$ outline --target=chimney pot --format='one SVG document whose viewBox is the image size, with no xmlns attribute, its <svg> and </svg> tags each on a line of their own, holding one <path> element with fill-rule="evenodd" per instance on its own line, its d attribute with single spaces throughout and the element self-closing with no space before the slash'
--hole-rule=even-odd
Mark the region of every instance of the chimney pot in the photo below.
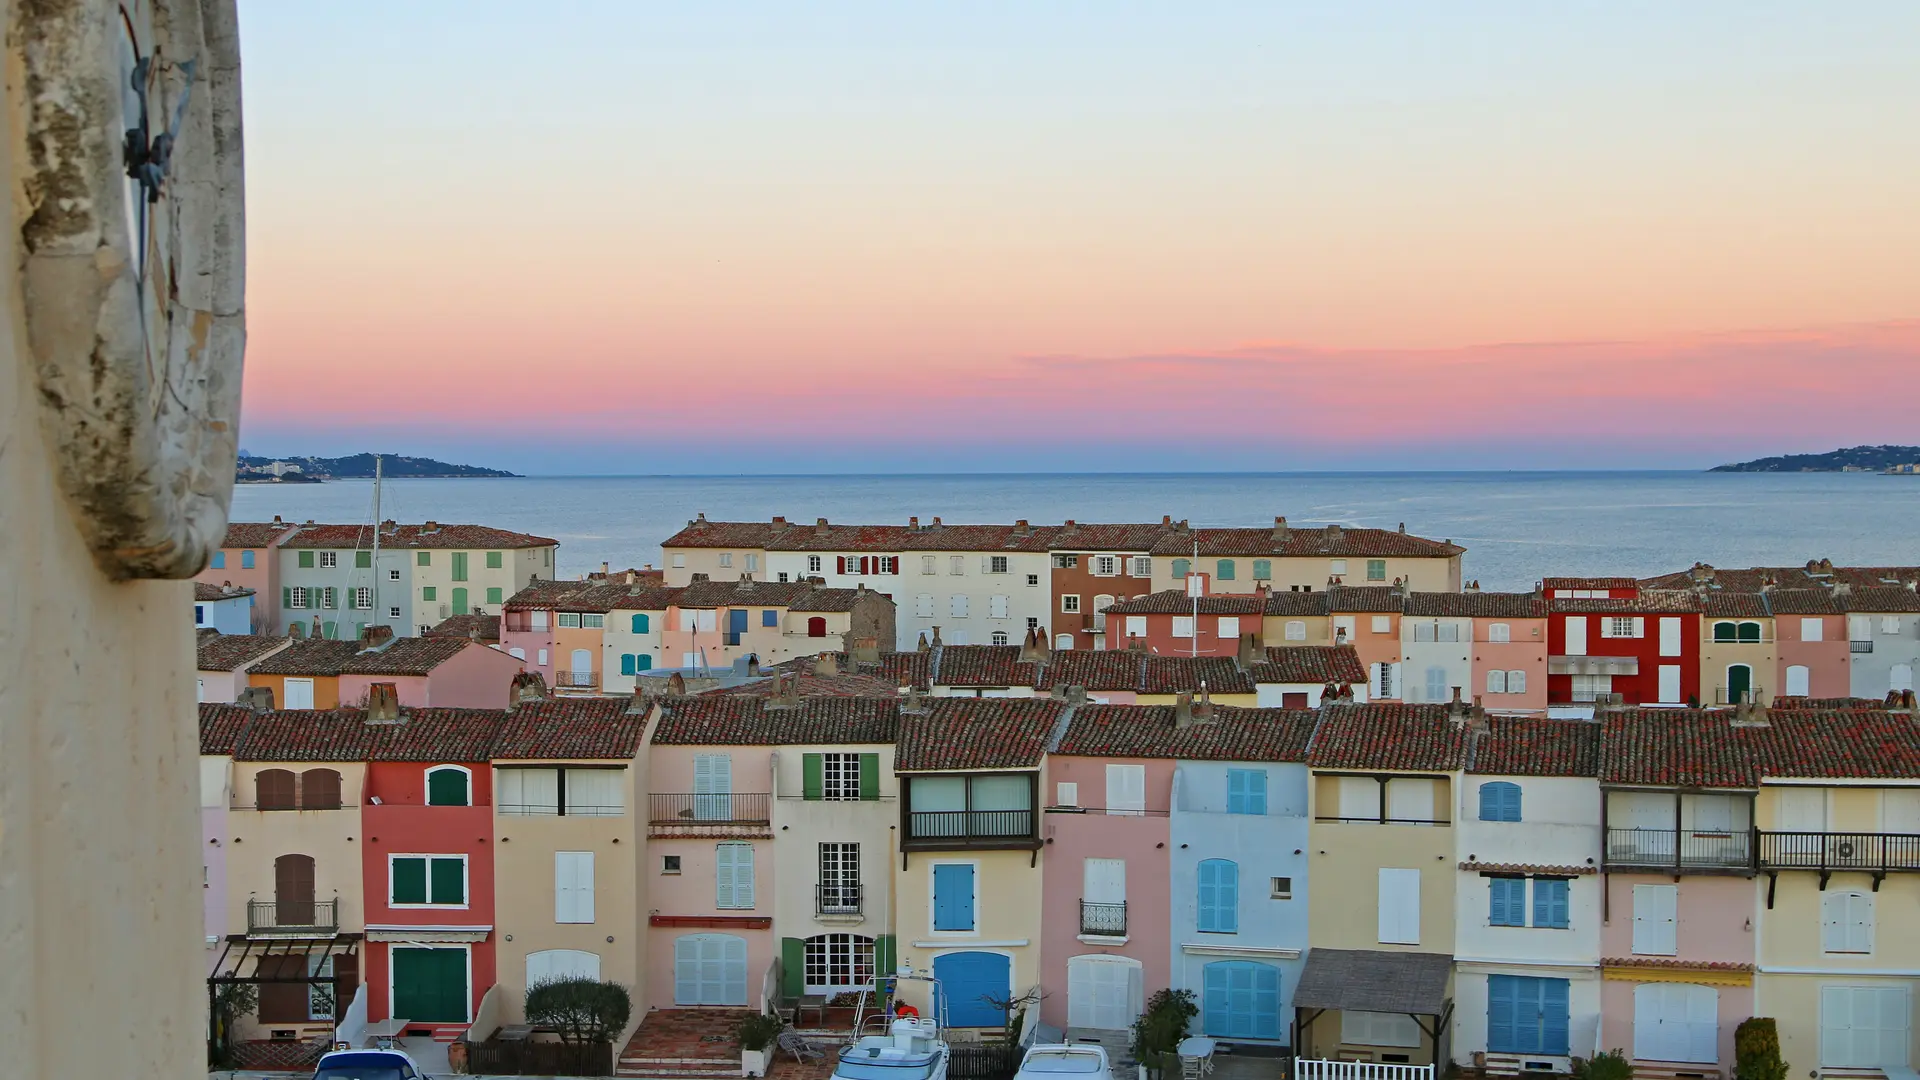
<svg viewBox="0 0 1920 1080">
<path fill-rule="evenodd" d="M 771 520 L 771 524 L 775 530 L 784 530 L 787 526 L 787 519 L 783 516 L 774 516 Z"/>
<path fill-rule="evenodd" d="M 919 519 L 917 515 L 909 517 L 909 528 L 918 530 L 919 526 Z"/>
</svg>

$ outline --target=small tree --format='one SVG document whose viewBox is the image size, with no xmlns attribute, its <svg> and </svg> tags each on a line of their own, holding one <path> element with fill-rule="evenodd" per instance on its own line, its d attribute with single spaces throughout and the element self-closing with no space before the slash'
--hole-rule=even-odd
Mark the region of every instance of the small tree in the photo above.
<svg viewBox="0 0 1920 1080">
<path fill-rule="evenodd" d="M 1736 1028 L 1735 1043 L 1736 1058 L 1735 1073 L 1737 1080 L 1786 1080 L 1790 1066 L 1782 1059 L 1776 1022 L 1773 1018 L 1753 1017 L 1741 1022 Z"/>
<path fill-rule="evenodd" d="M 785 1027 L 785 1021 L 777 1014 L 752 1014 L 741 1021 L 736 1029 L 736 1038 L 743 1050 L 765 1050 L 778 1039 Z"/>
<path fill-rule="evenodd" d="M 1631 1080 L 1633 1073 L 1632 1066 L 1622 1050 L 1616 1049 L 1595 1054 L 1591 1059 L 1574 1059 L 1573 1074 L 1575 1080 Z"/>
<path fill-rule="evenodd" d="M 1135 1059 L 1156 1074 L 1165 1069 L 1165 1056 L 1173 1054 L 1188 1035 L 1190 1022 L 1199 1012 L 1193 991 L 1185 989 L 1162 989 L 1154 993 L 1147 1001 L 1145 1010 L 1132 1026 L 1132 1053 Z"/>
<path fill-rule="evenodd" d="M 211 1015 L 210 1066 L 230 1066 L 234 1061 L 235 1029 L 237 1019 L 256 1012 L 258 1001 L 258 987 L 256 983 L 217 983 L 213 997 Z"/>
<path fill-rule="evenodd" d="M 555 1028 L 564 1042 L 572 1044 L 606 1043 L 625 1028 L 631 1014 L 631 999 L 627 988 L 619 984 L 582 977 L 563 977 L 538 981 L 527 989 L 524 1014 L 530 1023 Z"/>
</svg>

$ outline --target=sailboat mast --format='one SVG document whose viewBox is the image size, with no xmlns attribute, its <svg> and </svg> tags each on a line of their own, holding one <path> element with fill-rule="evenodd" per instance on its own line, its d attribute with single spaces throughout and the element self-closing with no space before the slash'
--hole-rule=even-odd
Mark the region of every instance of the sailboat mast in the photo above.
<svg viewBox="0 0 1920 1080">
<path fill-rule="evenodd" d="M 372 594 L 373 611 L 369 625 L 378 625 L 380 618 L 380 571 L 379 558 L 382 521 L 381 512 L 382 462 L 381 456 L 375 455 L 376 466 L 373 510 L 372 583 Z"/>
</svg>

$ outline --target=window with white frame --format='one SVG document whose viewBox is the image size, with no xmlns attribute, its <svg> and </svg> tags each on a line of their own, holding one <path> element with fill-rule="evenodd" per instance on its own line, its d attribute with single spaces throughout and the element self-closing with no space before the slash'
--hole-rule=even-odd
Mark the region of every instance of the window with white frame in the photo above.
<svg viewBox="0 0 1920 1080">
<path fill-rule="evenodd" d="M 293 586 L 290 591 L 289 606 L 294 609 L 306 609 L 310 607 L 309 599 L 310 591 L 307 587 Z"/>
<path fill-rule="evenodd" d="M 922 618 L 931 618 L 934 614 L 934 597 L 930 594 L 918 594 L 915 598 L 915 616 Z"/>
<path fill-rule="evenodd" d="M 388 610 L 388 617 L 391 619 L 400 619 L 402 616 L 402 609 L 397 606 L 390 606 Z"/>
<path fill-rule="evenodd" d="M 1116 556 L 1106 555 L 1101 555 L 1094 558 L 1093 573 L 1097 576 L 1114 576 L 1118 574 L 1119 566 L 1119 560 Z"/>
<path fill-rule="evenodd" d="M 1804 642 L 1818 642 L 1823 640 L 1824 628 L 1824 620 L 1817 617 L 1800 619 L 1800 639 Z"/>
<path fill-rule="evenodd" d="M 1144 765 L 1108 764 L 1105 771 L 1107 812 L 1111 815 L 1139 816 L 1145 809 L 1145 769 Z"/>
<path fill-rule="evenodd" d="M 1306 636 L 1306 625 L 1304 621 L 1294 620 L 1286 622 L 1284 630 L 1284 639 L 1291 641 L 1303 641 Z"/>
<path fill-rule="evenodd" d="M 1028 587 L 1038 587 L 1040 584 L 1040 575 L 1036 574 L 1026 574 L 1026 583 Z"/>
<path fill-rule="evenodd" d="M 1052 567 L 1059 569 L 1070 569 L 1078 566 L 1078 554 L 1055 553 L 1052 557 Z"/>
<path fill-rule="evenodd" d="M 576 612 L 558 612 L 557 617 L 557 625 L 561 628 L 579 628 L 581 624 L 581 615 Z"/>
<path fill-rule="evenodd" d="M 949 572 L 950 576 L 963 576 L 965 573 L 965 557 L 960 555 L 955 555 L 949 557 Z"/>
<path fill-rule="evenodd" d="M 336 568 L 338 563 L 337 556 L 337 552 L 329 551 L 320 551 L 318 560 L 320 568 Z"/>
<path fill-rule="evenodd" d="M 718 566 L 729 569 L 732 565 L 732 553 L 728 552 L 723 552 L 718 555 Z"/>
<path fill-rule="evenodd" d="M 872 986 L 874 979 L 874 939 L 859 935 L 836 933 L 815 936 L 804 941 L 804 991 L 810 994 L 828 994 Z"/>
<path fill-rule="evenodd" d="M 1194 634 L 1194 619 L 1190 616 L 1174 616 L 1171 621 L 1172 627 L 1172 636 L 1176 638 L 1192 638 Z"/>
<path fill-rule="evenodd" d="M 921 575 L 933 575 L 937 573 L 937 557 L 933 555 L 923 555 L 921 558 Z"/>
<path fill-rule="evenodd" d="M 1900 615 L 1886 615 L 1881 618 L 1881 633 L 1886 634 L 1897 634 L 1901 633 L 1902 620 Z"/>
<path fill-rule="evenodd" d="M 1487 670 L 1485 690 L 1486 694 L 1507 694 L 1507 673 L 1503 670 Z"/>
<path fill-rule="evenodd" d="M 1367 1012 L 1349 1010 L 1341 1013 L 1341 1042 L 1347 1044 L 1382 1047 L 1417 1047 L 1421 1045 L 1421 1028 L 1413 1016 L 1402 1014 Z"/>
<path fill-rule="evenodd" d="M 809 555 L 807 558 L 807 571 L 812 574 L 822 573 L 823 557 L 818 555 Z"/>
<path fill-rule="evenodd" d="M 1387 634 L 1392 632 L 1392 626 L 1391 615 L 1373 615 L 1371 619 L 1371 631 L 1376 634 Z"/>
<path fill-rule="evenodd" d="M 1348 567 L 1347 560 L 1343 559 L 1335 559 L 1330 561 L 1330 573 L 1335 576 L 1344 576 L 1348 571 Z"/>
<path fill-rule="evenodd" d="M 1081 597 L 1077 594 L 1062 594 L 1061 599 L 1061 609 L 1063 613 L 1079 613 Z"/>
<path fill-rule="evenodd" d="M 1144 638 L 1147 634 L 1147 618 L 1142 615 L 1126 615 L 1124 619 L 1124 634 L 1130 638 Z"/>
<path fill-rule="evenodd" d="M 822 769 L 822 800 L 857 801 L 861 798 L 860 785 L 860 755 L 856 753 L 824 753 L 820 755 Z"/>
<path fill-rule="evenodd" d="M 1643 619 L 1633 617 L 1622 617 L 1617 616 L 1606 619 L 1606 626 L 1607 632 L 1604 636 L 1614 638 L 1638 638 L 1642 636 Z"/>
<path fill-rule="evenodd" d="M 857 910 L 859 906 L 860 866 L 859 844 L 847 842 L 822 842 L 818 846 L 819 880 L 822 898 L 823 909 L 850 908 Z"/>
<path fill-rule="evenodd" d="M 594 613 L 581 613 L 580 618 L 580 628 L 603 629 L 605 620 L 604 614 Z M 704 630 L 712 627 L 703 626 Z"/>
<path fill-rule="evenodd" d="M 878 556 L 874 560 L 875 573 L 886 575 L 899 575 L 899 560 L 897 556 Z"/>
<path fill-rule="evenodd" d="M 745 569 L 750 572 L 754 572 L 759 570 L 759 557 L 757 553 L 747 553 L 745 556 Z"/>
<path fill-rule="evenodd" d="M 1510 624 L 1502 623 L 1494 623 L 1489 626 L 1488 637 L 1488 642 L 1501 643 L 1510 642 L 1511 638 Z"/>
<path fill-rule="evenodd" d="M 1056 794 L 1055 805 L 1061 807 L 1078 807 L 1077 788 L 1077 782 L 1063 782 L 1056 782 Z"/>
<path fill-rule="evenodd" d="M 684 568 L 686 565 L 686 557 L 684 553 L 676 553 L 671 556 L 671 564 L 673 568 Z"/>
<path fill-rule="evenodd" d="M 1106 629 L 1106 609 L 1113 604 L 1115 598 L 1108 594 L 1099 594 L 1094 597 L 1093 604 L 1093 630 L 1100 631 Z"/>
<path fill-rule="evenodd" d="M 1132 565 L 1131 576 L 1143 578 L 1150 578 L 1152 573 L 1152 561 L 1150 556 L 1134 556 L 1131 561 Z"/>
<path fill-rule="evenodd" d="M 1426 622 L 1420 622 L 1413 625 L 1413 641 L 1418 642 L 1430 642 L 1434 640 L 1434 625 Z"/>
<path fill-rule="evenodd" d="M 393 581 L 397 581 L 401 580 L 401 571 L 398 569 L 389 569 L 388 574 L 388 580 Z"/>
<path fill-rule="evenodd" d="M 1232 616 L 1223 616 L 1218 619 L 1218 626 L 1217 637 L 1226 638 L 1238 639 L 1240 632 L 1239 618 Z"/>
<path fill-rule="evenodd" d="M 1507 692 L 1513 694 L 1525 693 L 1527 689 L 1527 672 L 1523 669 L 1510 669 L 1506 673 Z"/>
<path fill-rule="evenodd" d="M 1006 645 L 1010 644 L 1010 637 L 1007 631 L 993 631 L 991 635 L 991 643 L 995 645 Z"/>
<path fill-rule="evenodd" d="M 989 556 L 986 560 L 986 569 L 988 573 L 999 574 L 1007 573 L 1009 568 L 1009 561 L 1007 556 Z"/>
<path fill-rule="evenodd" d="M 371 610 L 373 606 L 373 592 L 371 588 L 366 586 L 359 586 L 352 590 L 351 604 L 353 609 L 360 610 Z"/>
</svg>

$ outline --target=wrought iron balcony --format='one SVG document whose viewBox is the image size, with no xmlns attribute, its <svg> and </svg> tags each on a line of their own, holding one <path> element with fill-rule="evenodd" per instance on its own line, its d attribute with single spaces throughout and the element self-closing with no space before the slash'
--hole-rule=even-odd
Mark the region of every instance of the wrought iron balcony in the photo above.
<svg viewBox="0 0 1920 1080">
<path fill-rule="evenodd" d="M 1090 902 L 1083 899 L 1080 904 L 1080 934 L 1117 937 L 1125 937 L 1127 932 L 1127 906 L 1125 902 Z"/>
<path fill-rule="evenodd" d="M 910 813 L 908 841 L 937 845 L 947 843 L 963 846 L 971 844 L 988 844 L 1031 840 L 1034 836 L 1034 812 L 1030 809 L 1009 809 L 1005 810 L 939 811 L 914 811 Z"/>
<path fill-rule="evenodd" d="M 816 914 L 829 916 L 849 916 L 862 914 L 862 886 L 857 883 L 842 884 L 826 884 L 816 885 Z"/>
<path fill-rule="evenodd" d="M 555 671 L 555 687 L 569 689 L 597 689 L 599 685 L 599 676 L 592 672 L 574 671 Z"/>
<path fill-rule="evenodd" d="M 1666 870 L 1690 870 L 1700 872 L 1752 872 L 1754 848 L 1750 830 L 1609 828 L 1604 861 L 1609 867 Z"/>
<path fill-rule="evenodd" d="M 289 901 L 271 900 L 249 900 L 247 910 L 249 936 L 333 936 L 338 930 L 338 900 L 320 900 Z"/>
<path fill-rule="evenodd" d="M 1884 874 L 1890 872 L 1920 872 L 1920 835 L 1908 834 L 1763 831 L 1759 833 L 1758 864 L 1760 870 L 1793 869 L 1826 872 L 1844 870 Z"/>
<path fill-rule="evenodd" d="M 1855 653 L 1873 653 L 1873 642 L 1870 640 L 1854 640 L 1849 642 L 1850 652 Z"/>
<path fill-rule="evenodd" d="M 650 795 L 650 824 L 659 825 L 684 824 L 689 825 L 712 824 L 766 824 L 770 822 L 769 809 L 770 793 L 684 793 L 670 794 L 656 793 Z"/>
</svg>

